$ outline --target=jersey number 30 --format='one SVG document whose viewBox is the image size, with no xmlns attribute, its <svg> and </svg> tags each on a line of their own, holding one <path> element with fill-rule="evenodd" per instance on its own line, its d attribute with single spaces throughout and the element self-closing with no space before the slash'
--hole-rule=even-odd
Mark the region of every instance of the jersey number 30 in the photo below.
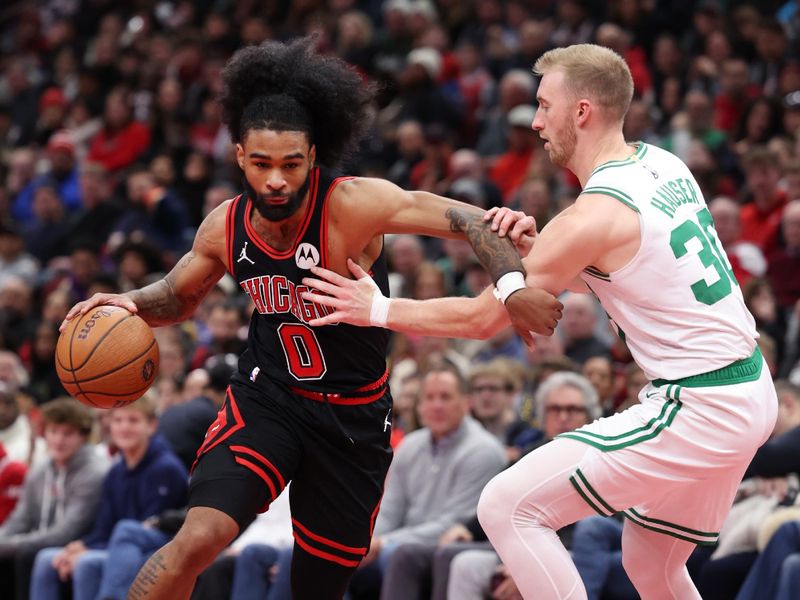
<svg viewBox="0 0 800 600">
<path fill-rule="evenodd" d="M 701 279 L 690 285 L 695 297 L 698 301 L 711 306 L 731 293 L 732 286 L 739 286 L 728 262 L 718 243 L 712 217 L 706 207 L 696 213 L 698 224 L 690 218 L 671 231 L 670 244 L 675 257 L 679 259 L 689 253 L 696 254 L 705 269 L 712 268 L 718 274 L 718 279 L 713 283 L 709 285 L 705 278 Z"/>
<path fill-rule="evenodd" d="M 294 378 L 301 381 L 321 379 L 326 372 L 327 368 L 319 343 L 313 330 L 305 325 L 293 323 L 283 323 L 278 328 L 278 333 L 287 362 L 287 367 Z"/>
</svg>

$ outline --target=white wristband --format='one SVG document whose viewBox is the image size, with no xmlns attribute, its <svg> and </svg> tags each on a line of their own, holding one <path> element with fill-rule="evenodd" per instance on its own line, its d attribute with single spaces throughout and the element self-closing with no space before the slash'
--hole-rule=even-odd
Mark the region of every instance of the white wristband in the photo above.
<svg viewBox="0 0 800 600">
<path fill-rule="evenodd" d="M 494 294 L 497 298 L 499 300 L 505 304 L 509 296 L 515 292 L 526 287 L 525 282 L 525 278 L 522 272 L 518 271 L 514 271 L 505 274 L 498 280 L 495 286 Z"/>
<path fill-rule="evenodd" d="M 389 310 L 391 299 L 386 297 L 377 288 L 373 296 L 370 311 L 370 325 L 378 327 L 385 327 L 387 323 Z"/>
</svg>

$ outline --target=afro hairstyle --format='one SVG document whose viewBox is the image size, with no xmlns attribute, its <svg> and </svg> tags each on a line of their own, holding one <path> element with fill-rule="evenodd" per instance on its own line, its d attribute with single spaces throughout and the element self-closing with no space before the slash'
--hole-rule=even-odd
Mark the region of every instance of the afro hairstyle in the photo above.
<svg viewBox="0 0 800 600">
<path fill-rule="evenodd" d="M 317 158 L 324 165 L 335 166 L 356 149 L 359 141 L 369 123 L 368 108 L 375 95 L 375 88 L 363 80 L 357 72 L 341 59 L 319 55 L 313 50 L 314 38 L 309 36 L 286 43 L 271 41 L 241 49 L 235 53 L 223 70 L 223 88 L 220 99 L 224 122 L 228 127 L 234 143 L 241 143 L 250 129 L 270 129 L 276 131 L 302 131 L 308 134 L 310 142 L 316 146 Z"/>
</svg>

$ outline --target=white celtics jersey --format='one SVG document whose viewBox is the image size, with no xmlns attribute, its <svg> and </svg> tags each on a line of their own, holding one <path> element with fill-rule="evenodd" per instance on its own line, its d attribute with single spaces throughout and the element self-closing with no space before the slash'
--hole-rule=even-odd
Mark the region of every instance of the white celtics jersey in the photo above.
<svg viewBox="0 0 800 600">
<path fill-rule="evenodd" d="M 582 278 L 597 296 L 631 351 L 634 358 L 650 379 L 674 380 L 718 369 L 753 354 L 757 336 L 754 320 L 745 306 L 741 292 L 715 230 L 712 219 L 698 185 L 690 171 L 679 158 L 659 148 L 642 143 L 630 159 L 605 163 L 593 171 L 582 193 L 604 194 L 624 203 L 639 214 L 641 229 L 641 247 L 629 264 L 615 272 L 604 273 L 591 266 L 584 270 Z"/>
</svg>

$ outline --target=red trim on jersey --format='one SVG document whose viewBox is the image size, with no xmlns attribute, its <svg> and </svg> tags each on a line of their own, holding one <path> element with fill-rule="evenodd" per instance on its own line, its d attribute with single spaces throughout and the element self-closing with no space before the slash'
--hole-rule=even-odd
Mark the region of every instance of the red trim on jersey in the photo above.
<svg viewBox="0 0 800 600">
<path fill-rule="evenodd" d="M 324 268 L 329 268 L 328 251 L 328 212 L 329 200 L 336 186 L 343 181 L 355 179 L 353 176 L 344 176 L 333 179 L 325 195 L 322 211 L 321 220 L 320 253 L 321 251 L 321 266 Z"/>
<path fill-rule="evenodd" d="M 241 196 L 241 194 L 233 199 L 228 206 L 226 214 L 225 237 L 226 235 L 226 246 L 228 261 L 226 267 L 229 273 L 234 277 L 233 268 L 233 237 L 236 207 Z"/>
<path fill-rule="evenodd" d="M 321 402 L 329 401 L 331 404 L 344 405 L 358 405 L 370 403 L 382 397 L 385 391 L 384 387 L 388 379 L 389 374 L 387 369 L 379 379 L 371 383 L 356 389 L 355 392 L 369 392 L 375 390 L 375 393 L 364 396 L 355 396 L 343 395 L 339 393 L 330 393 L 318 392 L 296 387 L 289 386 L 292 392 L 302 397 Z"/>
<path fill-rule="evenodd" d="M 254 450 L 245 446 L 231 445 L 230 448 L 232 451 L 247 454 L 257 459 L 272 471 L 280 485 L 282 490 L 286 485 L 284 478 L 277 468 L 264 456 Z"/>
<path fill-rule="evenodd" d="M 296 519 L 292 518 L 293 525 L 309 538 L 318 542 L 322 543 L 339 550 L 350 553 L 363 556 L 366 554 L 368 549 L 365 547 L 350 547 L 314 533 L 304 526 Z"/>
<path fill-rule="evenodd" d="M 382 495 L 381 495 L 371 515 L 370 522 L 370 537 L 372 537 L 376 520 L 378 514 L 382 499 Z"/>
<path fill-rule="evenodd" d="M 252 200 L 248 197 L 244 217 L 245 232 L 247 236 L 259 249 L 272 258 L 277 259 L 285 259 L 293 256 L 300 241 L 304 236 L 313 215 L 317 196 L 319 176 L 319 168 L 315 167 L 312 171 L 311 176 L 311 183 L 309 189 L 309 202 L 304 219 L 290 248 L 286 251 L 280 252 L 274 249 L 265 242 L 256 232 L 251 223 L 251 218 L 253 207 Z"/>
<path fill-rule="evenodd" d="M 325 402 L 327 397 L 327 403 L 338 405 L 350 405 L 350 406 L 367 404 L 375 401 L 382 397 L 386 390 L 380 390 L 376 393 L 361 397 L 346 397 L 339 394 L 331 393 L 323 393 L 307 390 L 300 388 L 290 387 L 292 392 L 302 397 L 319 402 Z"/>
<path fill-rule="evenodd" d="M 209 451 L 237 431 L 245 426 L 244 421 L 239 410 L 232 392 L 230 386 L 226 390 L 228 402 L 223 406 L 218 413 L 217 419 L 210 425 L 207 431 L 205 440 L 198 450 L 195 460 L 189 472 L 193 472 L 198 460 L 205 453 Z M 226 410 L 229 403 L 234 422 L 233 426 L 226 430 L 228 424 Z M 215 437 L 209 437 L 209 434 L 216 425 L 219 430 L 219 434 Z"/>
<path fill-rule="evenodd" d="M 384 385 L 388 379 L 389 374 L 387 369 L 379 379 L 372 383 L 356 389 L 357 392 L 370 391 L 378 388 Z"/>
<path fill-rule="evenodd" d="M 347 560 L 326 552 L 314 548 L 304 541 L 295 533 L 294 538 L 296 543 L 304 550 L 310 554 L 329 561 L 348 567 L 358 567 L 361 561 Z"/>
<path fill-rule="evenodd" d="M 274 500 L 277 496 L 276 488 L 266 472 L 257 465 L 250 461 L 239 456 L 234 456 L 235 462 L 251 470 L 265 482 L 270 491 L 272 500 Z"/>
</svg>

